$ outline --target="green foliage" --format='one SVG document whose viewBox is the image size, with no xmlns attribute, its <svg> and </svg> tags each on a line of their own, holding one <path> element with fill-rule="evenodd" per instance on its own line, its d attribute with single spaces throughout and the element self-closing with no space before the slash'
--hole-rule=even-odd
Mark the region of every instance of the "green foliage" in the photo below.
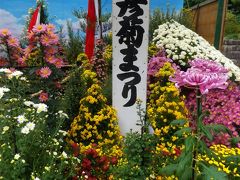
<svg viewBox="0 0 240 180">
<path fill-rule="evenodd" d="M 226 179 L 227 175 L 223 172 L 219 172 L 214 166 L 204 164 L 203 162 L 199 162 L 198 157 L 199 159 L 199 154 L 207 154 L 208 158 L 212 158 L 216 157 L 212 150 L 211 152 L 204 141 L 204 137 L 211 141 L 213 140 L 212 132 L 220 133 L 221 132 L 225 132 L 229 133 L 229 130 L 224 126 L 216 124 L 204 125 L 203 120 L 208 113 L 201 113 L 201 98 L 198 98 L 197 101 L 198 106 L 197 109 L 197 114 L 196 121 L 192 122 L 196 125 L 195 129 L 186 127 L 179 130 L 174 134 L 180 137 L 184 135 L 188 134 L 188 137 L 184 139 L 185 147 L 180 156 L 172 163 L 160 169 L 160 173 L 164 175 L 171 175 L 171 174 L 175 175 L 180 179 L 211 179 L 211 178 L 216 179 L 220 179 L 222 176 L 222 179 Z M 176 120 L 171 122 L 171 126 L 183 126 L 188 122 L 185 120 Z M 199 89 L 196 93 L 200 94 Z"/>
<path fill-rule="evenodd" d="M 184 7 L 189 8 L 200 3 L 204 2 L 206 0 L 184 0 Z"/>
<path fill-rule="evenodd" d="M 142 134 L 136 133 L 130 132 L 132 133 L 127 134 L 125 141 L 124 153 L 124 157 L 125 161 L 120 165 L 114 169 L 114 175 L 117 179 L 130 180 L 134 179 L 137 180 L 144 180 L 151 175 L 151 171 L 152 172 L 154 167 L 153 167 L 152 163 L 153 159 L 153 156 L 151 152 L 154 148 L 154 143 L 153 145 L 154 137 L 151 135 L 146 133 Z"/>
<path fill-rule="evenodd" d="M 235 13 L 236 15 L 240 13 L 240 0 L 229 0 L 229 9 Z"/>
<path fill-rule="evenodd" d="M 66 83 L 64 85 L 64 89 L 65 89 L 63 98 L 62 99 L 62 107 L 64 112 L 66 112 L 71 120 L 75 118 L 73 117 L 76 117 L 79 111 L 79 107 L 80 107 L 79 101 L 84 95 L 86 91 L 86 88 L 81 77 L 82 73 L 82 68 L 80 68 L 76 66 L 75 65 L 69 73 L 69 75 L 66 80 L 65 78 Z M 69 123 L 68 126 L 70 125 Z"/>
<path fill-rule="evenodd" d="M 124 150 L 123 148 L 124 156 L 122 157 L 123 161 L 123 162 L 119 163 L 119 165 L 114 168 L 113 171 L 114 177 L 116 177 L 116 179 L 129 180 L 144 180 L 150 176 L 154 171 L 155 167 L 153 163 L 156 161 L 154 152 L 157 142 L 156 137 L 148 132 L 149 123 L 146 121 L 143 109 L 141 107 L 141 101 L 137 101 L 137 105 L 139 120 L 138 124 L 141 128 L 141 133 L 135 132 L 131 132 L 126 135 L 124 143 Z"/>
<path fill-rule="evenodd" d="M 65 132 L 61 130 L 63 123 L 67 117 L 64 113 L 60 112 L 55 114 L 56 126 L 51 132 L 49 131 L 48 120 L 48 107 L 44 104 L 35 104 L 34 102 L 25 100 L 30 98 L 28 93 L 30 89 L 29 82 L 23 75 L 11 77 L 9 75 L 5 76 L 0 74 L 0 83 L 11 90 L 4 94 L 4 98 L 0 98 L 0 129 L 1 133 L 0 140 L 0 179 L 20 179 L 18 180 L 27 179 L 32 179 L 39 178 L 44 180 L 49 179 L 66 179 L 72 177 L 75 166 L 76 159 L 67 155 L 66 143 L 63 141 Z"/>
<path fill-rule="evenodd" d="M 173 19 L 174 20 L 185 26 L 190 29 L 192 29 L 194 28 L 193 23 L 193 16 L 190 10 L 188 9 L 182 9 L 179 13 L 174 9 L 171 10 L 168 6 L 166 12 L 161 11 L 159 8 L 155 9 L 150 16 L 150 21 L 149 32 L 150 40 L 152 40 L 153 36 L 154 30 L 158 28 L 158 26 Z"/>
<path fill-rule="evenodd" d="M 72 24 L 70 21 L 67 21 L 68 39 L 66 43 L 65 41 L 65 45 L 64 47 L 66 55 L 66 59 L 68 60 L 69 64 L 75 64 L 79 53 L 83 52 L 83 47 L 84 41 L 80 35 L 80 31 L 74 32 Z"/>
<path fill-rule="evenodd" d="M 228 39 L 240 39 L 240 19 L 239 21 L 238 16 L 233 13 L 234 12 L 228 11 L 227 14 L 225 24 L 225 38 Z"/>
</svg>

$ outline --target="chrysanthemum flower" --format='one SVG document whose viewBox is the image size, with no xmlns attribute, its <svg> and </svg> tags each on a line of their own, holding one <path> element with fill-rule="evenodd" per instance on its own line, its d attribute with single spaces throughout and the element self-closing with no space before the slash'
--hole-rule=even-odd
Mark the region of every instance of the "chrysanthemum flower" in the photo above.
<svg viewBox="0 0 240 180">
<path fill-rule="evenodd" d="M 6 37 L 11 35 L 11 34 L 9 30 L 7 29 L 0 29 L 0 37 L 3 37 L 1 38 Z"/>
<path fill-rule="evenodd" d="M 186 72 L 182 71 L 178 71 L 176 72 L 174 77 L 172 78 L 171 76 L 170 81 L 175 82 L 177 87 L 184 86 L 194 88 L 199 88 L 202 94 L 207 94 L 210 89 L 216 89 L 214 88 L 222 89 L 226 89 L 228 84 L 227 83 L 228 77 L 227 72 L 228 72 L 225 68 L 218 64 L 213 62 L 208 62 L 210 61 L 200 59 L 196 59 L 191 63 L 192 67 L 187 70 Z"/>
<path fill-rule="evenodd" d="M 64 64 L 63 60 L 61 59 L 56 59 L 55 63 L 54 64 L 57 68 L 61 68 Z"/>
<path fill-rule="evenodd" d="M 52 64 L 55 64 L 57 59 L 53 56 L 47 56 L 46 59 L 46 61 Z"/>
<path fill-rule="evenodd" d="M 46 25 L 42 24 L 41 24 L 34 26 L 33 31 L 33 32 L 38 33 L 44 32 L 46 29 Z"/>
<path fill-rule="evenodd" d="M 49 36 L 45 35 L 41 37 L 41 42 L 44 46 L 48 46 L 51 45 L 51 41 L 52 42 Z"/>
<path fill-rule="evenodd" d="M 8 42 L 8 45 L 14 47 L 18 47 L 19 45 L 19 43 L 17 39 L 15 38 L 11 38 L 13 37 L 9 38 L 7 42 Z"/>
<path fill-rule="evenodd" d="M 48 99 L 49 98 L 48 93 L 42 92 L 41 94 L 40 92 L 39 99 L 41 102 L 46 102 Z"/>
<path fill-rule="evenodd" d="M 48 78 L 51 74 L 52 72 L 50 68 L 48 67 L 44 67 L 42 68 L 41 68 L 39 72 L 38 72 L 41 77 L 44 78 Z"/>
</svg>

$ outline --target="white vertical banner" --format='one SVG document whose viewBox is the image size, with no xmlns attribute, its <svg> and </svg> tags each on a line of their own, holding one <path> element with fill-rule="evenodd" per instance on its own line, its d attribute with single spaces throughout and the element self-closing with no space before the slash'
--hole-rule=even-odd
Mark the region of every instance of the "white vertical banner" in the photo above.
<svg viewBox="0 0 240 180">
<path fill-rule="evenodd" d="M 117 111 L 121 133 L 124 135 L 131 130 L 140 132 L 141 127 L 136 125 L 140 118 L 137 113 L 138 112 L 136 103 L 137 99 L 142 101 L 141 106 L 146 112 L 147 77 L 148 48 L 149 24 L 149 0 L 112 0 L 112 18 L 113 58 L 112 80 L 113 82 L 113 106 Z"/>
</svg>

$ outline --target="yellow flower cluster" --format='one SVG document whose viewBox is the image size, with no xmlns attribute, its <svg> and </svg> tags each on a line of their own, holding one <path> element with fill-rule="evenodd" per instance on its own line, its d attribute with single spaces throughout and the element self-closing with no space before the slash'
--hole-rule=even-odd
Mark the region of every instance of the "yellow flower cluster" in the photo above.
<svg viewBox="0 0 240 180">
<path fill-rule="evenodd" d="M 226 173 L 235 177 L 239 177 L 240 180 L 240 162 L 238 162 L 238 164 L 235 162 L 229 162 L 225 159 L 228 158 L 230 156 L 240 156 L 240 148 L 229 148 L 224 145 L 214 145 L 209 148 L 214 152 L 214 153 L 216 156 L 216 158 L 210 158 L 206 155 L 199 155 L 198 158 L 199 161 L 203 161 L 208 163 L 209 165 L 217 167 L 219 171 L 222 171 Z"/>
<path fill-rule="evenodd" d="M 92 66 L 89 62 L 88 58 L 85 53 L 80 53 L 77 58 L 77 63 L 79 63 L 80 64 L 82 68 L 87 69 L 92 69 Z"/>
<path fill-rule="evenodd" d="M 110 106 L 106 104 L 107 100 L 102 93 L 102 89 L 99 84 L 94 83 L 86 90 L 86 96 L 80 100 L 79 116 L 75 117 L 71 125 L 71 127 L 68 133 L 68 136 L 70 143 L 74 142 L 79 144 L 82 153 L 83 152 L 94 144 L 101 149 L 98 150 L 104 152 L 100 152 L 109 156 L 115 156 L 119 157 L 122 153 L 120 149 L 120 145 L 122 137 L 120 136 L 120 132 L 117 120 L 116 111 Z M 89 70 L 84 70 L 82 77 L 88 79 L 92 79 L 93 82 L 97 81 L 96 78 L 96 73 Z"/>
<path fill-rule="evenodd" d="M 187 119 L 187 110 L 183 101 L 184 97 L 180 97 L 179 91 L 174 85 L 174 83 L 170 82 L 163 82 L 163 80 L 168 80 L 169 76 L 174 73 L 174 69 L 172 68 L 170 63 L 166 62 L 156 75 L 156 78 L 160 78 L 157 82 L 149 85 L 150 94 L 149 99 L 147 110 L 147 114 L 152 126 L 154 130 L 154 134 L 159 137 L 160 142 L 156 148 L 157 153 L 162 153 L 170 155 L 174 155 L 178 154 L 177 150 L 181 150 L 183 147 L 180 145 L 176 145 L 175 141 L 179 138 L 173 134 L 180 128 L 169 124 L 172 122 L 170 121 L 181 119 Z M 188 124 L 184 125 L 188 127 Z"/>
<path fill-rule="evenodd" d="M 158 176 L 157 175 L 156 180 L 178 180 L 178 178 L 173 175 L 171 176 L 167 176 L 161 177 L 163 176 Z"/>
<path fill-rule="evenodd" d="M 148 53 L 149 57 L 152 57 L 158 53 L 160 49 L 158 48 L 157 48 L 156 44 L 152 43 L 151 43 L 148 49 Z"/>
<path fill-rule="evenodd" d="M 41 58 L 39 58 L 40 52 L 38 49 L 30 53 L 27 59 L 26 60 L 26 64 L 29 66 L 40 66 L 42 62 L 41 63 Z"/>
<path fill-rule="evenodd" d="M 112 46 L 111 45 L 107 45 L 104 51 L 103 56 L 104 60 L 108 63 L 111 63 L 112 59 Z"/>
</svg>

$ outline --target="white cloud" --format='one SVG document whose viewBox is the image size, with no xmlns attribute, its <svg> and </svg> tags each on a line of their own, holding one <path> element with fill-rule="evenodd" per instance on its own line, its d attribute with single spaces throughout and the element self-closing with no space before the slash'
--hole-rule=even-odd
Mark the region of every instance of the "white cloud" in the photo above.
<svg viewBox="0 0 240 180">
<path fill-rule="evenodd" d="M 9 29 L 12 33 L 14 36 L 19 37 L 20 37 L 20 36 L 23 31 L 24 25 L 20 23 L 21 19 L 22 18 L 17 18 L 12 14 L 10 12 L 3 9 L 0 9 L 0 18 L 1 16 L 0 25 L 0 29 L 5 28 Z"/>
<path fill-rule="evenodd" d="M 63 32 L 65 36 L 67 33 L 67 22 L 70 21 L 68 22 L 72 23 L 73 31 L 76 32 L 79 30 L 81 31 L 80 24 L 79 26 L 80 22 L 84 22 L 84 19 L 81 19 L 77 21 L 72 21 L 72 19 L 59 19 L 55 21 L 56 23 L 57 24 L 63 27 Z"/>
</svg>

